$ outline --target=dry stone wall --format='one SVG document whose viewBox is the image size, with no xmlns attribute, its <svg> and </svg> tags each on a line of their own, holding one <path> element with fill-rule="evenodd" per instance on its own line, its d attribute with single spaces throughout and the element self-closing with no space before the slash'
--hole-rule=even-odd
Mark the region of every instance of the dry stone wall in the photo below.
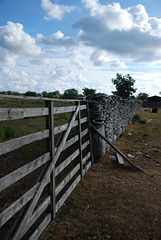
<svg viewBox="0 0 161 240">
<path fill-rule="evenodd" d="M 108 96 L 105 94 L 100 94 L 102 93 L 98 94 L 95 94 L 91 99 L 90 97 L 89 102 L 90 116 L 91 122 L 108 140 L 113 141 L 114 141 L 119 138 L 120 135 L 124 132 L 125 128 L 131 121 L 134 115 L 138 112 L 142 105 L 142 101 L 137 101 L 133 99 L 123 99 L 119 97 L 115 96 Z M 94 156 L 95 160 L 97 160 L 103 156 L 109 146 L 96 134 L 93 131 L 92 136 L 93 142 Z"/>
</svg>

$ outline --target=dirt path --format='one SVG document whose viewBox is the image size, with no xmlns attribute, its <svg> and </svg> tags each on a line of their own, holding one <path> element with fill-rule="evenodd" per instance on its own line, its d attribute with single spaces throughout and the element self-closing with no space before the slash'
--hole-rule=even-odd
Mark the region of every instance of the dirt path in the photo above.
<svg viewBox="0 0 161 240">
<path fill-rule="evenodd" d="M 40 238 L 42 240 L 91 239 L 129 240 L 161 240 L 161 109 L 157 115 L 141 110 L 140 114 L 142 118 L 147 120 L 152 119 L 149 123 L 144 125 L 138 123 L 129 125 L 126 130 L 124 135 L 116 142 L 117 147 L 126 154 L 132 154 L 131 160 L 146 170 L 148 174 L 143 173 L 135 170 L 130 166 L 126 165 L 125 167 L 119 168 L 114 161 L 109 160 L 109 155 L 113 155 L 113 152 L 108 153 L 97 167 L 89 170 L 85 177 L 76 188 L 59 212 L 55 220 L 50 223 Z"/>
</svg>

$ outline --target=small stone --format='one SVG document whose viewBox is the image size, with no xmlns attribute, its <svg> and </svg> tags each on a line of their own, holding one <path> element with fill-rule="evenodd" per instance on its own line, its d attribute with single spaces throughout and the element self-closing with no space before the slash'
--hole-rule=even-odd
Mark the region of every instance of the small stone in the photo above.
<svg viewBox="0 0 161 240">
<path fill-rule="evenodd" d="M 157 163 L 154 165 L 159 167 L 160 165 L 161 164 Z"/>
<path fill-rule="evenodd" d="M 115 156 L 109 156 L 109 159 L 113 161 L 116 161 L 117 160 Z"/>
<path fill-rule="evenodd" d="M 136 154 L 139 155 L 144 155 L 139 151 L 137 151 Z"/>
<path fill-rule="evenodd" d="M 151 157 L 147 154 L 142 155 L 147 158 L 152 159 L 152 157 Z"/>
<path fill-rule="evenodd" d="M 136 158 L 131 154 L 127 154 L 128 157 L 131 158 Z"/>
<path fill-rule="evenodd" d="M 130 132 L 128 132 L 128 136 L 131 136 L 133 134 Z"/>
</svg>

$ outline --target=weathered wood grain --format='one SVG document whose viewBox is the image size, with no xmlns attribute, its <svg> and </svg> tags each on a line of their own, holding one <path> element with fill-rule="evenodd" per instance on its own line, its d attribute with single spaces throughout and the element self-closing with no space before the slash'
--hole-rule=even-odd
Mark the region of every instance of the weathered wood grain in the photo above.
<svg viewBox="0 0 161 240">
<path fill-rule="evenodd" d="M 83 171 L 83 176 L 84 176 L 86 172 L 87 172 L 91 165 L 91 162 L 89 162 L 86 166 Z"/>
<path fill-rule="evenodd" d="M 17 240 L 21 239 L 30 228 L 36 221 L 40 216 L 46 209 L 51 203 L 51 196 L 48 196 L 39 206 L 35 212 L 33 214 L 29 220 L 28 218 L 28 220 L 25 224 L 25 228 L 24 226 L 23 231 L 21 231 L 13 237 L 13 240 Z"/>
<path fill-rule="evenodd" d="M 31 143 L 35 141 L 43 139 L 49 137 L 49 130 L 45 130 L 43 131 L 31 134 L 21 137 L 11 140 L 0 143 L 0 155 L 5 154 L 9 152 L 17 149 L 23 146 Z"/>
<path fill-rule="evenodd" d="M 23 96 L 10 95 L 0 94 L 0 98 L 6 98 L 15 99 L 19 99 L 34 100 L 42 100 L 46 101 L 46 100 L 50 101 L 65 102 L 72 102 L 79 101 L 81 100 L 71 99 L 63 99 L 51 98 L 41 97 Z"/>
<path fill-rule="evenodd" d="M 68 174 L 56 188 L 55 192 L 57 197 L 58 193 L 59 194 L 66 185 L 78 171 L 80 169 L 80 165 L 78 163 L 75 168 L 69 173 Z"/>
<path fill-rule="evenodd" d="M 68 166 L 79 154 L 79 149 L 78 149 L 74 152 L 66 159 L 58 166 L 56 167 L 55 172 L 55 176 L 56 176 Z"/>
<path fill-rule="evenodd" d="M 0 121 L 10 120 L 21 119 L 29 117 L 34 117 L 45 116 L 49 114 L 49 112 L 48 108 L 0 108 Z"/>
<path fill-rule="evenodd" d="M 45 154 L 31 162 L 17 169 L 9 174 L 5 176 L 0 179 L 0 192 L 11 185 L 27 175 L 39 168 L 41 166 L 48 162 L 50 159 L 50 154 L 49 152 Z"/>
<path fill-rule="evenodd" d="M 46 178 L 48 178 L 53 170 L 53 167 L 52 162 L 48 167 L 44 175 L 39 187 L 30 204 L 27 210 L 26 209 L 26 213 L 21 222 L 19 226 L 19 227 L 15 233 L 13 240 L 18 240 L 21 235 L 22 235 L 23 231 L 26 226 L 26 221 L 27 223 L 32 214 L 39 199 L 43 191 L 44 187 L 44 185 Z M 77 107 L 75 112 L 74 112 L 72 116 L 69 124 L 68 127 L 64 133 L 61 143 L 59 145 L 55 154 L 55 164 L 58 159 L 61 153 L 66 141 L 71 129 L 72 129 L 74 123 L 79 110 L 79 107 Z"/>
<path fill-rule="evenodd" d="M 91 154 L 91 152 L 88 152 L 86 156 L 83 158 L 82 162 L 84 165 L 89 158 L 90 158 Z"/>
<path fill-rule="evenodd" d="M 76 186 L 81 179 L 80 174 L 74 181 L 68 189 L 63 195 L 60 199 L 56 204 L 56 213 L 59 209 L 63 204 L 68 197 Z"/>
<path fill-rule="evenodd" d="M 76 107 L 77 106 L 70 106 L 66 107 L 54 107 L 54 114 L 66 113 L 70 112 L 75 111 Z"/>
<path fill-rule="evenodd" d="M 88 139 L 81 147 L 82 151 L 88 146 L 90 142 L 89 141 Z"/>
<path fill-rule="evenodd" d="M 80 172 L 81 180 L 83 177 L 83 169 L 82 160 L 83 156 L 82 151 L 82 146 L 81 148 L 82 144 L 82 132 L 81 117 L 81 111 L 79 111 L 78 114 L 78 128 L 79 142 L 79 148 L 80 152 L 79 156 L 80 168 Z M 78 102 L 79 107 L 80 109 L 80 102 Z"/>
<path fill-rule="evenodd" d="M 40 183 L 38 183 L 35 185 L 30 189 L 23 195 L 13 203 L 1 213 L 0 214 L 0 227 L 2 226 L 12 217 L 26 205 L 33 197 Z M 45 187 L 50 181 L 50 178 L 46 179 Z"/>
<path fill-rule="evenodd" d="M 116 152 L 116 156 L 118 161 L 118 163 L 120 166 L 124 166 L 124 161 L 122 157 L 119 153 Z"/>
<path fill-rule="evenodd" d="M 36 229 L 32 235 L 33 236 L 30 236 L 29 240 L 37 240 L 41 234 L 50 222 L 51 220 L 51 214 L 48 214 L 40 224 L 37 229 Z"/>
</svg>

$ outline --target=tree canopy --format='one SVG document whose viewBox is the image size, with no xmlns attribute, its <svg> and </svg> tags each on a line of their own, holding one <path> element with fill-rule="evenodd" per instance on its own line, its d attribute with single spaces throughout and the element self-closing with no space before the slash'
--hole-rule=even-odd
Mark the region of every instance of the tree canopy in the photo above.
<svg viewBox="0 0 161 240">
<path fill-rule="evenodd" d="M 149 96 L 147 93 L 139 93 L 137 96 L 138 99 L 141 100 L 147 100 Z"/>
<path fill-rule="evenodd" d="M 87 97 L 89 96 L 93 96 L 96 92 L 96 89 L 86 88 L 81 89 L 83 90 L 83 95 Z"/>
<path fill-rule="evenodd" d="M 79 95 L 77 90 L 73 88 L 72 89 L 68 89 L 64 91 L 63 98 L 66 99 L 78 99 Z"/>
<path fill-rule="evenodd" d="M 137 89 L 135 88 L 134 87 L 135 80 L 129 75 L 131 74 L 129 74 L 122 76 L 122 74 L 117 73 L 115 80 L 113 77 L 112 82 L 115 85 L 116 91 L 111 92 L 115 95 L 119 96 L 123 98 L 128 98 L 133 96 L 133 93 L 135 93 Z"/>
</svg>

